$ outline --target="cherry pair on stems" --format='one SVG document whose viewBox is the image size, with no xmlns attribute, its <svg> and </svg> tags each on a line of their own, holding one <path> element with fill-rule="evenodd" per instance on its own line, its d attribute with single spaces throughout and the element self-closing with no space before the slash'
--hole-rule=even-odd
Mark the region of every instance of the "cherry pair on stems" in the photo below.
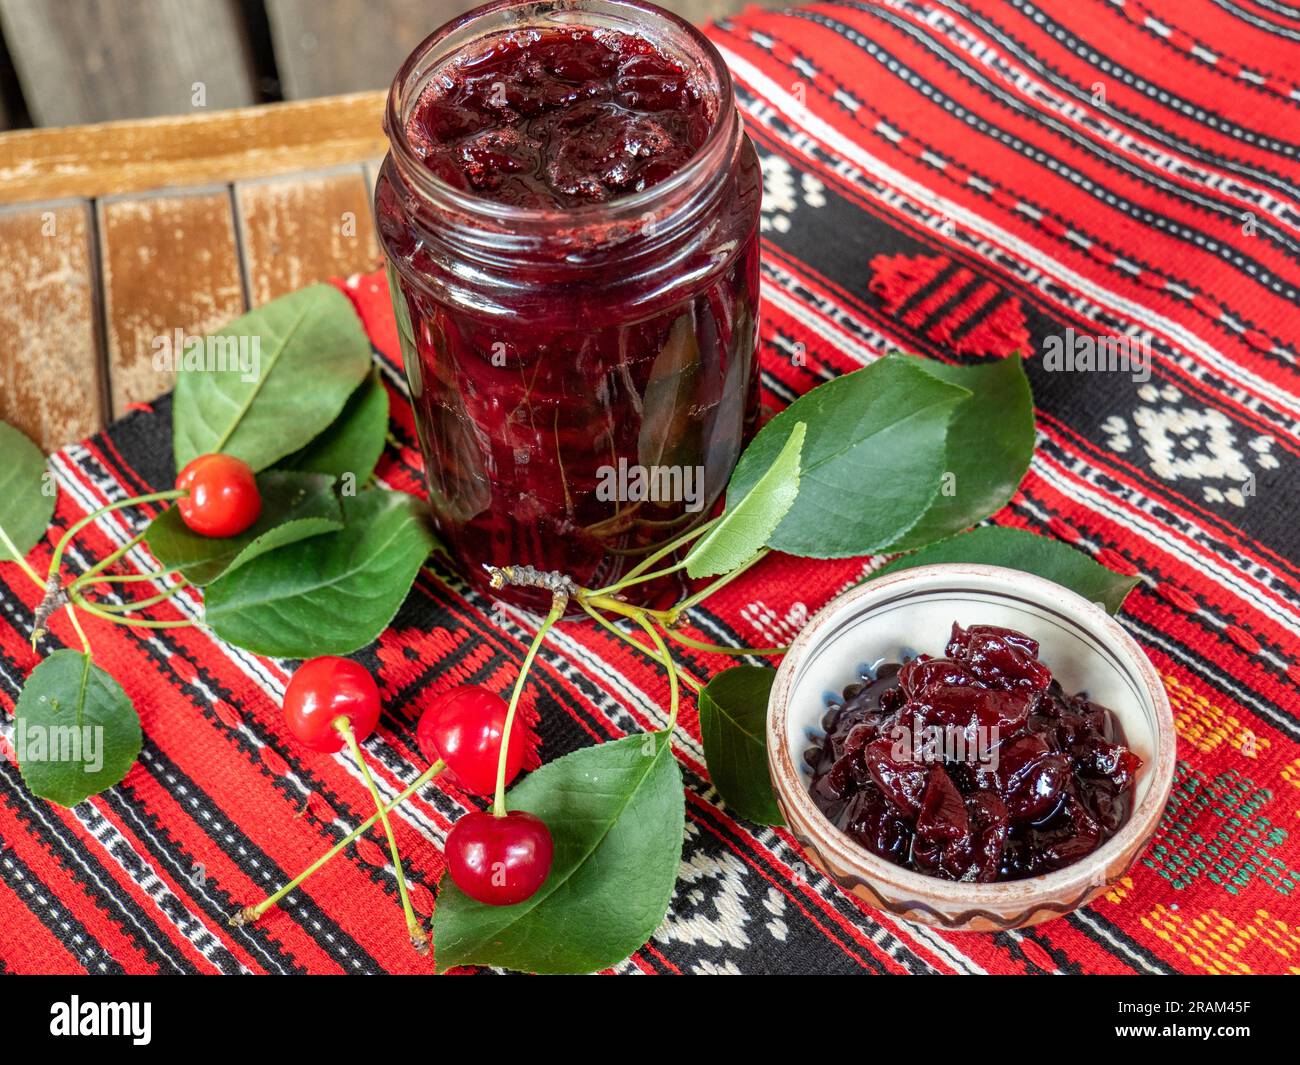
<svg viewBox="0 0 1300 1065">
<path fill-rule="evenodd" d="M 479 686 L 463 685 L 440 694 L 423 712 L 417 728 L 417 743 L 431 768 L 388 805 L 383 804 L 359 745 L 375 730 L 381 713 L 381 697 L 374 679 L 364 667 L 350 659 L 328 656 L 304 662 L 287 686 L 283 704 L 286 722 L 296 739 L 311 750 L 333 754 L 349 746 L 375 802 L 378 812 L 282 889 L 259 904 L 237 913 L 232 924 L 252 923 L 379 820 L 387 835 L 412 944 L 424 952 L 429 940 L 411 906 L 396 842 L 386 815 L 445 768 L 467 792 L 487 796 L 498 792 L 521 771 L 524 754 L 522 734 L 512 729 L 502 760 L 502 738 L 507 729 L 508 705 L 502 698 Z M 448 834 L 444 848 L 448 872 L 456 886 L 477 901 L 491 905 L 510 905 L 529 899 L 544 883 L 552 865 L 553 847 L 550 831 L 541 819 L 524 811 L 504 811 L 499 807 L 491 811 L 471 811 L 459 819 Z"/>
</svg>

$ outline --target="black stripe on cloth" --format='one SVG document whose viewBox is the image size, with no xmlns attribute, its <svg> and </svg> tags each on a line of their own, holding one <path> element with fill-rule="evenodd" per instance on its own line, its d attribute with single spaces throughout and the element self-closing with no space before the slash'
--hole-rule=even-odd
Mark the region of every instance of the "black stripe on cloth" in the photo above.
<svg viewBox="0 0 1300 1065">
<path fill-rule="evenodd" d="M 1171 181 L 1173 176 L 1160 167 L 1148 168 L 1137 164 L 1126 154 L 1115 149 L 1109 139 L 1097 140 L 1078 129 L 1079 119 L 1073 115 L 1070 121 L 1058 116 L 1042 101 L 1025 101 L 1015 92 L 984 72 L 983 66 L 998 66 L 997 60 L 982 56 L 976 61 L 941 26 L 919 14 L 917 5 L 899 1 L 899 6 L 907 10 L 912 19 L 854 0 L 823 0 L 828 4 L 874 16 L 893 25 L 944 62 L 998 107 L 1038 126 L 1056 138 L 1093 157 L 1107 169 L 1144 184 L 1196 211 L 1218 215 L 1236 227 L 1242 221 L 1242 206 L 1228 199 L 1224 192 L 1198 184 L 1195 190 L 1182 187 Z M 1299 246 L 1291 230 L 1279 224 L 1271 217 L 1258 219 L 1259 232 L 1267 231 L 1271 242 L 1285 252 L 1295 252 Z M 1072 169 L 1056 169 L 1056 173 L 1065 173 L 1077 185 L 1093 194 L 1091 176 Z M 950 46 L 946 46 L 915 25 L 916 18 L 922 20 L 928 30 L 941 33 Z M 1291 210 L 1292 222 L 1300 221 L 1300 215 Z M 1052 157 L 1059 165 L 1059 157 Z"/>
<path fill-rule="evenodd" d="M 1045 150 L 982 117 L 909 70 L 906 64 L 853 26 L 815 11 L 795 8 L 791 14 L 840 35 L 880 63 L 882 67 L 936 105 L 984 137 L 1005 145 L 1042 167 L 1048 167 L 1107 208 L 1119 211 L 1150 229 L 1156 230 L 1205 254 L 1217 258 L 1241 272 L 1242 279 L 1261 286 L 1280 297 L 1300 304 L 1300 289 L 1258 260 L 1243 254 L 1238 247 L 1214 239 L 1175 218 L 1144 207 L 1123 196 L 1113 188 L 1102 188 L 1094 178 L 1079 172 Z M 978 72 L 903 19 L 874 6 L 861 10 L 882 23 L 896 28 L 944 59 L 974 88 L 998 103 L 998 95 Z M 1040 113 L 1027 108 L 1025 117 L 1036 117 L 1040 125 L 1045 124 Z M 1218 213 L 1228 215 L 1238 225 L 1241 217 L 1218 208 Z M 1292 251 L 1297 246 L 1291 241 L 1282 251 Z M 795 49 L 789 40 L 782 41 L 786 46 Z M 1116 169 L 1113 160 L 1106 163 Z"/>
<path fill-rule="evenodd" d="M 1169 87 L 1155 84 L 1117 64 L 1108 53 L 1100 52 L 1076 36 L 1026 0 L 1008 0 L 1009 4 L 1088 66 L 1118 80 L 1135 91 L 1146 96 L 1160 106 L 1178 112 L 1193 123 L 1207 126 L 1224 135 L 1254 147 L 1290 158 L 1300 158 L 1300 144 L 1278 140 L 1265 132 L 1247 129 L 1180 96 Z"/>
<path fill-rule="evenodd" d="M 262 921 L 230 930 L 230 936 L 273 971 L 303 974 L 306 970 L 287 951 L 275 926 L 279 920 L 293 920 L 305 934 L 349 973 L 383 973 L 382 966 L 314 902 L 310 883 L 282 900 L 276 913 L 269 913 Z M 297 873 L 283 870 L 243 832 L 238 822 L 221 809 L 177 764 L 161 752 L 152 749 L 141 754 L 141 762 L 215 845 L 249 880 L 270 892 L 288 882 Z M 150 809 L 133 797 L 130 804 L 131 819 L 141 830 L 136 834 L 156 860 L 181 883 L 188 883 L 196 863 L 193 857 Z M 231 915 L 254 900 L 234 898 L 214 881 L 199 892 L 188 892 L 185 899 L 215 923 L 224 926 Z M 391 879 L 386 872 L 357 861 L 357 867 L 366 870 L 375 884 Z"/>
<path fill-rule="evenodd" d="M 196 971 L 170 941 L 167 935 L 118 884 L 98 856 L 51 811 L 47 803 L 28 792 L 16 768 L 6 762 L 0 765 L 0 779 L 5 783 L 0 795 L 23 824 L 28 835 L 39 844 L 83 889 L 86 905 L 94 905 L 132 942 L 144 960 L 169 973 L 187 973 Z M 6 880 L 31 911 L 90 973 L 119 974 L 127 970 L 116 961 L 56 894 L 33 874 L 12 849 L 0 853 L 0 870 L 6 870 Z"/>
<path fill-rule="evenodd" d="M 109 955 L 55 893 L 48 888 L 19 857 L 13 847 L 0 851 L 0 878 L 51 934 L 88 973 L 94 975 L 121 975 L 126 971 L 121 964 Z M 23 786 L 12 766 L 4 762 L 0 767 L 0 780 L 5 782 L 7 791 L 23 792 Z M 157 952 L 145 949 L 144 955 L 165 970 L 176 972 L 184 971 Z M 18 808 L 14 798 L 6 798 L 8 805 Z"/>
<path fill-rule="evenodd" d="M 1169 150 L 1194 159 L 1209 168 L 1219 169 L 1245 180 L 1268 187 L 1280 195 L 1295 199 L 1300 193 L 1289 179 L 1277 172 L 1233 158 L 1183 138 L 1169 127 L 1157 124 L 1155 119 L 1139 115 L 1112 99 L 1106 99 L 1105 117 L 1124 124 L 1131 133 L 1159 143 Z M 1061 69 L 1035 53 L 1023 39 L 1016 36 L 994 17 L 958 0 L 934 0 L 957 13 L 987 35 L 1000 48 L 1023 63 L 1052 87 L 1089 107 L 1095 106 L 1090 88 L 1076 84 Z"/>
</svg>

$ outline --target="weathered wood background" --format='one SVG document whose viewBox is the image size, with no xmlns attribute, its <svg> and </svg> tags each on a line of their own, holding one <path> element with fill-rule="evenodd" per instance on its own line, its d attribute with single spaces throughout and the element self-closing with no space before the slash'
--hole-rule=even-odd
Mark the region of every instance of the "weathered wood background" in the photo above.
<svg viewBox="0 0 1300 1065">
<path fill-rule="evenodd" d="M 402 60 L 424 36 L 448 19 L 476 5 L 465 0 L 0 0 L 0 129 L 78 124 L 176 114 L 385 88 Z M 697 22 L 739 10 L 748 0 L 660 0 L 661 4 Z M 758 0 L 767 6 L 778 6 L 783 0 Z"/>
</svg>

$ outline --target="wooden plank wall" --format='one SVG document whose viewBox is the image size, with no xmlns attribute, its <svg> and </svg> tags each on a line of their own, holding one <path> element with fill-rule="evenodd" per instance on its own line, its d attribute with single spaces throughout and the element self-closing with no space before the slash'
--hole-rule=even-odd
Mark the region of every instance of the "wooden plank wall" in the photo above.
<svg viewBox="0 0 1300 1065">
<path fill-rule="evenodd" d="M 43 126 L 66 125 L 245 106 L 257 102 L 256 81 L 241 0 L 0 0 L 0 24 L 34 124 Z"/>
<path fill-rule="evenodd" d="M 101 426 L 106 408 L 106 384 L 100 350 L 96 263 L 93 248 L 94 223 L 90 206 L 86 201 L 65 201 L 0 210 L 0 349 L 0 418 L 24 431 L 47 451 L 88 434 Z"/>
<path fill-rule="evenodd" d="M 0 207 L 0 419 L 19 427 L 48 452 L 81 438 L 174 387 L 171 372 L 155 358 L 158 338 L 201 334 L 219 327 L 248 308 L 307 284 L 378 267 L 380 260 L 370 206 L 370 167 L 358 163 L 327 170 L 190 188 Z"/>
<path fill-rule="evenodd" d="M 0 0 L 0 129 L 9 128 L 8 113 L 39 126 L 69 125 L 237 107 L 279 98 L 294 100 L 387 87 L 401 62 L 421 39 L 442 23 L 476 5 L 470 0 Z M 740 10 L 749 0 L 661 0 L 662 5 L 698 23 Z M 780 6 L 790 0 L 757 0 L 762 6 Z"/>
<path fill-rule="evenodd" d="M 286 99 L 301 99 L 321 95 L 387 88 L 400 65 L 420 41 L 444 22 L 475 5 L 464 0 L 370 0 L 363 12 L 353 0 L 265 0 L 282 91 Z"/>
</svg>

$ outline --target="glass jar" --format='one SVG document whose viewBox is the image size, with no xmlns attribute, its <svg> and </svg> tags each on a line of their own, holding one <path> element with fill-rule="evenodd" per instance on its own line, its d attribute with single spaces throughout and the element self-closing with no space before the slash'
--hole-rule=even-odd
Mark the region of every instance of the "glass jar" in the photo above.
<svg viewBox="0 0 1300 1065">
<path fill-rule="evenodd" d="M 728 71 L 715 48 L 696 28 L 657 7 L 627 0 L 535 3 L 502 0 L 471 11 L 425 39 L 399 71 L 389 98 L 385 124 L 391 146 L 376 185 L 376 211 L 436 525 L 477 588 L 488 589 L 482 564 L 525 564 L 563 572 L 590 588 L 608 584 L 645 554 L 709 517 L 754 426 L 758 400 L 757 321 L 761 177 L 754 149 L 742 128 Z M 609 200 L 562 209 L 500 203 L 435 177 L 413 146 L 407 121 L 431 78 L 480 53 L 488 36 L 554 28 L 578 28 L 643 37 L 683 69 L 705 104 L 709 132 L 686 163 L 655 185 Z M 546 593 L 508 588 L 503 597 L 535 609 L 548 605 Z"/>
</svg>

